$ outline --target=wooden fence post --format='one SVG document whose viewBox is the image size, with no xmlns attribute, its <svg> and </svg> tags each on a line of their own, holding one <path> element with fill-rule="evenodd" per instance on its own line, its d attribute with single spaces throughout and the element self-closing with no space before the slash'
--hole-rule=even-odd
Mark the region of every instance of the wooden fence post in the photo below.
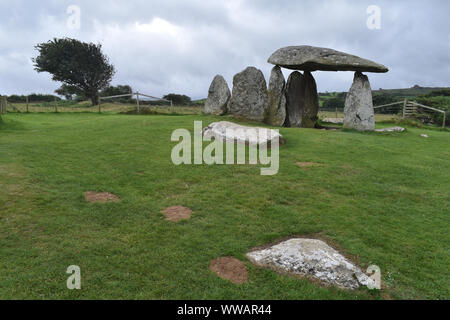
<svg viewBox="0 0 450 320">
<path fill-rule="evenodd" d="M 444 112 L 443 115 L 443 127 L 445 130 L 446 124 L 446 112 Z"/>
<path fill-rule="evenodd" d="M 407 118 L 406 117 L 406 109 L 408 100 L 406 99 L 404 100 L 403 113 L 403 119 Z"/>
<path fill-rule="evenodd" d="M 59 112 L 58 111 L 57 102 L 56 97 L 54 97 L 55 107 L 55 113 Z"/>
<path fill-rule="evenodd" d="M 0 114 L 6 114 L 7 112 L 7 98 L 6 96 L 2 96 L 1 98 L 0 107 Z"/>
<path fill-rule="evenodd" d="M 26 112 L 29 113 L 29 98 L 30 97 L 26 96 Z"/>
<path fill-rule="evenodd" d="M 140 113 L 140 107 L 139 96 L 139 92 L 136 93 L 137 107 L 137 111 L 139 115 Z"/>
</svg>

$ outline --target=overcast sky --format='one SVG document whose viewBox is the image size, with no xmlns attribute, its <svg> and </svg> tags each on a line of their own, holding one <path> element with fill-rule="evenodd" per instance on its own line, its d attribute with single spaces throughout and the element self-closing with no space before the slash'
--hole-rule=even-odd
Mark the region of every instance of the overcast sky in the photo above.
<svg viewBox="0 0 450 320">
<path fill-rule="evenodd" d="M 231 0 L 225 1 L 203 0 L 86 0 L 39 0 L 0 0 L 0 94 L 51 93 L 60 86 L 47 74 L 34 72 L 31 58 L 37 56 L 34 45 L 58 37 L 69 37 L 102 44 L 104 52 L 118 69 L 112 84 L 128 84 L 141 92 L 159 96 L 172 92 L 186 94 L 195 99 L 206 97 L 210 82 L 216 74 L 222 74 L 228 82 L 231 90 L 233 76 L 248 66 L 254 66 L 262 70 L 268 80 L 272 66 L 266 62 L 268 58 L 278 48 L 291 45 L 307 45 L 327 47 L 357 55 L 383 64 L 391 69 L 388 74 L 369 74 L 373 89 L 410 87 L 416 84 L 423 86 L 450 86 L 450 0 L 413 1 L 309 0 Z M 319 91 L 348 91 L 353 77 L 352 72 L 314 72 Z M 381 10 L 381 29 L 368 29 L 367 22 L 369 15 L 366 9 L 371 5 L 377 5 Z M 69 28 L 68 21 L 73 21 L 67 10 L 71 4 L 80 7 L 81 16 L 79 28 Z"/>
</svg>

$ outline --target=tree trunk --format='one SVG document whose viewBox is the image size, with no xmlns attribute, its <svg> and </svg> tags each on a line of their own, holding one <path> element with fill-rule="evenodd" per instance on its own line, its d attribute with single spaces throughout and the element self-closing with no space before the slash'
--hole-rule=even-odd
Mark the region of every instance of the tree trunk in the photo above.
<svg viewBox="0 0 450 320">
<path fill-rule="evenodd" d="M 94 106 L 100 105 L 99 104 L 99 98 L 98 94 L 97 94 L 93 96 L 91 100 L 92 100 L 93 107 Z"/>
<path fill-rule="evenodd" d="M 93 91 L 89 93 L 89 98 L 90 98 L 92 102 L 92 106 L 96 106 L 99 105 L 99 95 L 97 90 Z"/>
</svg>

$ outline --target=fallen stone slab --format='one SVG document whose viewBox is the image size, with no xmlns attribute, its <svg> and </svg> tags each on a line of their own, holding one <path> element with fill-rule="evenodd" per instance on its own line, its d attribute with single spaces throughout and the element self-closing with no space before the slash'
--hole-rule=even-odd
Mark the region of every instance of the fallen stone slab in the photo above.
<svg viewBox="0 0 450 320">
<path fill-rule="evenodd" d="M 247 270 L 245 264 L 239 260 L 232 257 L 223 257 L 211 261 L 209 269 L 216 274 L 221 278 L 225 280 L 228 280 L 236 284 L 242 284 L 247 282 Z"/>
<path fill-rule="evenodd" d="M 390 128 L 386 128 L 374 130 L 377 132 L 404 132 L 406 129 L 402 127 L 392 127 Z"/>
<path fill-rule="evenodd" d="M 266 128 L 242 126 L 228 121 L 222 121 L 213 123 L 203 129 L 203 137 L 208 138 L 212 138 L 219 141 L 232 143 L 236 142 L 239 143 L 255 145 L 271 145 L 278 140 L 279 145 L 285 145 L 285 140 L 281 134 L 274 130 Z"/>
<path fill-rule="evenodd" d="M 290 46 L 276 50 L 268 60 L 269 63 L 293 70 L 314 71 L 351 71 L 366 72 L 385 73 L 389 71 L 389 69 L 383 65 L 375 62 L 342 52 L 327 48 L 308 46 Z"/>
<path fill-rule="evenodd" d="M 324 118 L 322 121 L 322 122 L 327 123 L 339 124 L 343 124 L 344 122 L 344 118 Z"/>
<path fill-rule="evenodd" d="M 287 273 L 292 275 L 309 276 L 326 284 L 349 289 L 357 289 L 361 286 L 373 285 L 374 281 L 361 271 L 361 269 L 350 262 L 342 255 L 323 241 L 314 239 L 295 238 L 281 243 L 265 249 L 253 251 L 247 254 L 248 259 L 256 265 Z"/>
</svg>

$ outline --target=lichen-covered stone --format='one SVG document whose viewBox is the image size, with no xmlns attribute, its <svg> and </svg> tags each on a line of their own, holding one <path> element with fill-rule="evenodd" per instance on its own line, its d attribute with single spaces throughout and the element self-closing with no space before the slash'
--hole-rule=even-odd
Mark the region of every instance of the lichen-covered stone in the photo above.
<svg viewBox="0 0 450 320">
<path fill-rule="evenodd" d="M 356 72 L 354 78 L 353 84 L 346 97 L 344 113 L 345 113 L 344 120 L 344 128 L 353 129 L 360 131 L 375 131 L 375 119 L 372 94 L 370 83 L 368 77 L 359 72 Z"/>
<path fill-rule="evenodd" d="M 226 81 L 221 75 L 216 75 L 211 84 L 209 90 L 207 99 L 205 103 L 205 113 L 208 114 L 219 115 L 223 115 L 227 113 L 227 105 L 231 96 L 230 90 Z"/>
<path fill-rule="evenodd" d="M 328 284 L 350 289 L 358 289 L 361 285 L 365 286 L 374 285 L 374 281 L 369 277 L 363 273 L 361 269 L 353 264 L 338 252 L 321 240 L 296 238 L 286 241 L 266 249 L 254 251 L 246 254 L 250 261 L 259 266 L 277 270 L 294 275 L 309 276 Z"/>
<path fill-rule="evenodd" d="M 232 96 L 229 102 L 228 107 L 229 113 L 236 116 L 255 121 L 263 121 L 267 115 L 268 107 L 268 102 L 267 85 L 263 73 L 255 67 L 248 67 L 243 71 L 235 75 L 233 81 L 233 85 Z"/>
<path fill-rule="evenodd" d="M 268 95 L 268 113 L 266 122 L 271 125 L 276 126 L 281 126 L 285 123 L 286 117 L 286 101 L 285 92 L 286 82 L 280 67 L 276 66 L 272 69 L 269 82 Z"/>
</svg>

